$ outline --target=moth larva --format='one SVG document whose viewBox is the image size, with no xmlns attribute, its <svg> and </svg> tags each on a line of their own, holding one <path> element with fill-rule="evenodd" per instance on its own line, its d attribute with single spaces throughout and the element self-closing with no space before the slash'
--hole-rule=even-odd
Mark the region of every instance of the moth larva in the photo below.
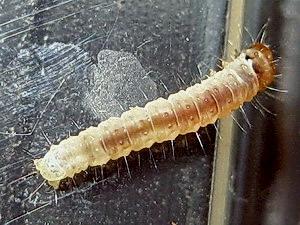
<svg viewBox="0 0 300 225">
<path fill-rule="evenodd" d="M 255 43 L 250 48 L 243 51 L 236 59 L 231 62 L 226 64 L 223 69 L 202 82 L 190 87 L 183 91 L 170 95 L 167 99 L 159 98 L 146 104 L 144 108 L 140 107 L 133 108 L 125 112 L 119 117 L 112 117 L 107 120 L 102 122 L 96 127 L 90 127 L 84 131 L 80 132 L 78 136 L 72 136 L 62 141 L 57 145 L 52 145 L 49 150 L 43 158 L 34 160 L 34 164 L 40 173 L 54 188 L 58 188 L 60 181 L 65 178 L 70 177 L 72 178 L 75 174 L 87 169 L 90 166 L 94 166 L 106 164 L 110 160 L 115 160 L 121 157 L 126 156 L 132 151 L 137 151 L 152 146 L 153 144 L 175 139 L 179 134 L 183 135 L 192 132 L 196 132 L 199 128 L 213 123 L 219 118 L 226 116 L 231 112 L 239 107 L 245 102 L 250 101 L 259 91 L 263 91 L 274 79 L 275 71 L 272 52 L 269 47 L 261 43 Z"/>
</svg>

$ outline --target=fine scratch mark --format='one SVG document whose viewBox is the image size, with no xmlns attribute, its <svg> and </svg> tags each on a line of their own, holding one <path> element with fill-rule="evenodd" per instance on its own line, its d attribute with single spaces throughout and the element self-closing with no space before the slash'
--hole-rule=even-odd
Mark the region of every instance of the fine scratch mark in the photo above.
<svg viewBox="0 0 300 225">
<path fill-rule="evenodd" d="M 39 114 L 37 117 L 37 119 L 31 131 L 27 133 L 17 133 L 5 131 L 6 132 L 0 132 L 0 134 L 4 135 L 15 136 L 28 136 L 32 135 L 35 131 L 37 126 L 48 107 L 54 98 L 60 90 L 62 86 L 65 82 L 68 74 L 66 74 L 62 79 L 62 80 L 58 87 L 52 95 L 43 109 Z M 48 61 L 52 61 L 65 53 L 70 51 L 76 47 L 80 46 L 80 45 L 95 35 L 93 34 L 87 38 L 83 40 L 76 45 L 75 45 L 63 52 L 59 55 L 49 59 L 44 62 L 44 64 L 50 62 Z M 50 65 L 53 67 L 58 63 Z"/>
<path fill-rule="evenodd" d="M 48 206 L 53 202 L 51 201 L 49 201 L 49 202 L 34 209 L 30 211 L 28 211 L 25 213 L 20 215 L 5 223 L 4 225 L 7 225 L 12 223 L 20 219 L 25 217 L 26 216 L 31 214 Z"/>
<path fill-rule="evenodd" d="M 69 3 L 73 1 L 78 1 L 76 0 L 67 0 L 69 1 L 62 2 L 52 6 L 46 7 L 42 9 L 36 11 L 32 13 L 30 13 L 26 15 L 19 17 L 13 19 L 2 23 L 1 22 L 0 27 L 5 26 L 14 22 L 25 19 L 26 18 L 32 16 L 34 16 L 42 12 L 50 10 Z"/>
<path fill-rule="evenodd" d="M 7 184 L 7 186 L 10 186 L 16 183 L 21 180 L 23 180 L 27 178 L 37 174 L 37 172 L 35 171 L 33 172 L 28 174 L 20 177 Z"/>
<path fill-rule="evenodd" d="M 87 41 L 91 41 L 89 39 L 93 37 L 96 34 L 92 34 L 83 40 L 79 42 L 79 43 L 72 46 L 66 50 L 63 51 L 58 54 L 58 55 L 47 60 L 43 61 L 43 64 L 51 63 L 53 61 L 63 55 L 71 51 L 77 47 L 78 47 L 85 44 Z M 17 69 L 22 68 L 23 65 L 21 65 L 4 71 L 1 74 L 0 72 L 0 76 L 9 72 L 11 72 Z M 40 67 L 40 65 L 36 65 L 38 66 L 31 67 L 31 69 L 35 69 Z M 56 65 L 61 62 L 58 62 L 54 64 L 51 64 L 52 67 Z"/>
<path fill-rule="evenodd" d="M 95 8 L 100 5 L 103 5 L 103 3 L 99 4 L 97 4 L 87 8 L 82 9 L 72 13 L 55 19 L 48 21 L 36 26 L 32 27 L 29 26 L 35 25 L 32 23 L 23 27 L 14 29 L 6 32 L 0 35 L 0 42 L 3 42 L 8 39 L 19 35 L 35 29 L 38 28 L 42 27 L 46 25 L 54 24 L 59 21 L 65 20 L 65 19 L 81 13 L 87 10 L 90 10 Z M 102 9 L 108 8 L 109 7 L 115 5 L 115 3 L 111 3 L 113 4 L 106 5 L 101 8 Z M 26 29 L 25 29 L 26 27 L 30 27 Z M 25 30 L 22 30 L 23 29 Z M 6 36 L 7 35 L 9 36 Z"/>
<path fill-rule="evenodd" d="M 115 19 L 112 27 L 108 33 L 108 34 L 101 48 L 101 50 L 103 50 L 105 46 L 113 31 L 115 27 L 119 17 L 119 10 Z"/>
</svg>

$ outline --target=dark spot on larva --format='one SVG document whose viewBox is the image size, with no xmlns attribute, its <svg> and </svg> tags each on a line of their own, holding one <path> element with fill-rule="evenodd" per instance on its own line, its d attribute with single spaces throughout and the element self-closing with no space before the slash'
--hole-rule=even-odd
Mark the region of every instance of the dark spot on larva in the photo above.
<svg viewBox="0 0 300 225">
<path fill-rule="evenodd" d="M 119 142 L 120 145 L 123 145 L 124 143 L 121 139 Z"/>
<path fill-rule="evenodd" d="M 190 105 L 186 105 L 186 109 L 190 109 Z"/>
<path fill-rule="evenodd" d="M 233 101 L 231 99 L 227 99 L 227 102 L 230 103 Z"/>
<path fill-rule="evenodd" d="M 165 116 L 163 117 L 168 117 L 169 115 L 168 111 L 167 113 L 166 111 L 163 115 Z"/>
<path fill-rule="evenodd" d="M 172 124 L 170 122 L 168 125 L 168 128 L 172 128 Z"/>
<path fill-rule="evenodd" d="M 204 102 L 208 103 L 210 101 L 206 98 L 205 97 Z"/>
</svg>

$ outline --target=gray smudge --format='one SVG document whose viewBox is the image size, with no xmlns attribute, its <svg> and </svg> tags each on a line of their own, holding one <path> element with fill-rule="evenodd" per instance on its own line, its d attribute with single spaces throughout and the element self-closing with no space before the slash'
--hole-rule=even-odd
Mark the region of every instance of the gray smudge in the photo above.
<svg viewBox="0 0 300 225">
<path fill-rule="evenodd" d="M 135 56 L 130 53 L 107 50 L 101 50 L 98 55 L 98 65 L 94 67 L 94 70 L 91 79 L 91 88 L 86 96 L 84 100 L 85 107 L 91 111 L 95 117 L 103 119 L 113 116 L 119 116 L 123 111 L 128 110 L 129 107 L 142 106 L 149 101 L 150 101 L 158 97 L 156 83 L 150 78 Z"/>
</svg>

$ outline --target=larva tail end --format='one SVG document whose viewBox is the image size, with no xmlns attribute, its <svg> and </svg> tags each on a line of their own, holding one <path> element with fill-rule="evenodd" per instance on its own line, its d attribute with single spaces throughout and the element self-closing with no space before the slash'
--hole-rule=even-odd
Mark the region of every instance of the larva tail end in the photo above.
<svg viewBox="0 0 300 225">
<path fill-rule="evenodd" d="M 40 173 L 44 179 L 48 181 L 49 185 L 53 186 L 56 190 L 58 188 L 60 181 L 66 177 L 65 173 L 62 168 L 50 161 L 43 158 L 39 159 L 36 159 L 34 160 L 34 164 L 36 168 Z"/>
<path fill-rule="evenodd" d="M 252 62 L 253 68 L 254 70 L 257 75 L 259 82 L 259 86 L 260 91 L 261 91 L 265 90 L 268 85 L 274 80 L 274 76 L 276 73 L 276 68 L 273 59 L 273 54 L 271 49 L 266 45 L 262 43 L 255 43 L 246 50 L 246 59 L 251 59 L 253 63 Z"/>
</svg>

